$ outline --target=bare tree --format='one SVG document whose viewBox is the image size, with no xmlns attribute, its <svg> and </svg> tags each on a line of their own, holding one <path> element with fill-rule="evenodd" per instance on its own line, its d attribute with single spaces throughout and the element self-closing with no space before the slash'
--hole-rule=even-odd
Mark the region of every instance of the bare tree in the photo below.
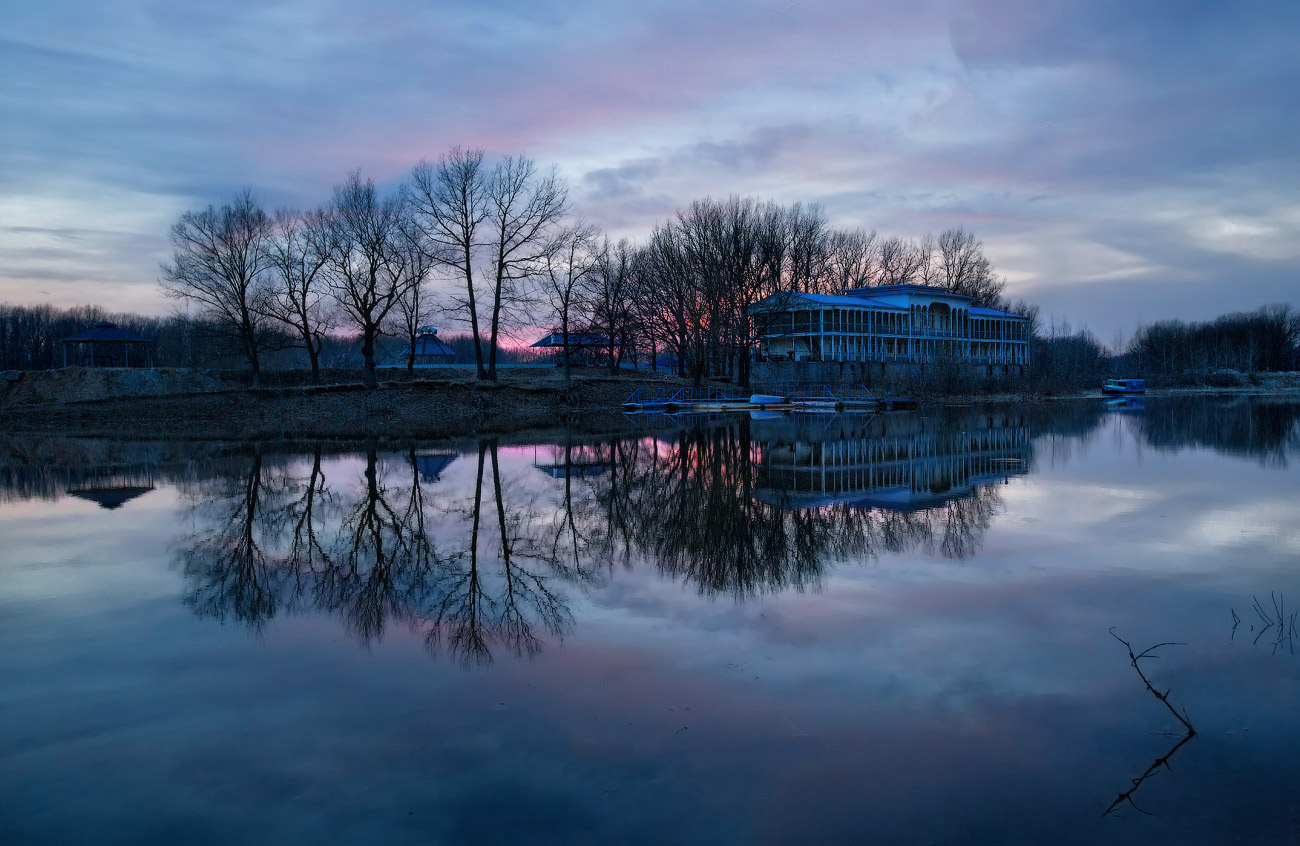
<svg viewBox="0 0 1300 846">
<path fill-rule="evenodd" d="M 329 260 L 326 266 L 328 285 L 340 308 L 361 335 L 365 385 L 369 389 L 376 388 L 375 344 L 391 311 L 396 307 L 414 281 L 402 243 L 403 220 L 406 210 L 404 196 L 400 193 L 385 198 L 380 196 L 372 180 L 363 180 L 359 172 L 354 171 L 335 189 L 330 211 Z"/>
<path fill-rule="evenodd" d="M 174 251 L 172 261 L 162 264 L 160 285 L 164 294 L 193 304 L 199 309 L 200 315 L 220 332 L 236 341 L 247 360 L 256 386 L 260 376 L 260 352 L 269 341 L 263 304 L 266 295 L 263 276 L 268 265 L 267 246 L 273 231 L 272 220 L 256 202 L 251 191 L 246 189 L 220 208 L 209 206 L 202 211 L 185 213 L 171 229 L 170 236 Z"/>
<path fill-rule="evenodd" d="M 597 269 L 597 229 L 580 221 L 558 234 L 551 249 L 544 256 L 545 271 L 540 286 L 549 306 L 550 312 L 558 321 L 562 339 L 564 386 L 566 393 L 571 389 L 570 354 L 574 325 L 578 324 L 580 336 L 591 323 L 593 302 L 588 287 Z"/>
<path fill-rule="evenodd" d="M 957 228 L 944 231 L 939 237 L 938 246 L 940 267 L 939 284 L 948 291 L 972 297 L 973 305 L 980 307 L 998 307 L 1001 303 L 1005 282 L 994 276 L 991 261 L 983 254 L 983 244 L 973 234 Z"/>
<path fill-rule="evenodd" d="M 612 246 L 606 238 L 600 247 L 591 280 L 592 308 L 592 326 L 608 338 L 611 345 L 608 366 L 611 372 L 617 372 L 624 358 L 640 340 L 639 335 L 654 333 L 655 326 L 642 324 L 643 333 L 634 329 L 637 300 L 635 270 L 637 253 L 627 240 L 623 239 Z"/>
<path fill-rule="evenodd" d="M 1022 298 L 1017 300 L 1009 305 L 1008 309 L 1011 313 L 1023 316 L 1028 319 L 1028 337 L 1031 341 L 1040 337 L 1041 319 L 1041 310 L 1039 306 Z"/>
<path fill-rule="evenodd" d="M 273 236 L 267 240 L 267 259 L 272 278 L 264 303 L 265 313 L 289 327 L 300 339 L 300 346 L 307 351 L 314 384 L 320 382 L 320 355 L 326 334 L 334 327 L 335 313 L 325 285 L 324 270 L 329 258 L 330 219 L 326 211 L 316 210 L 303 213 L 293 210 L 278 210 L 275 216 Z"/>
<path fill-rule="evenodd" d="M 920 280 L 921 254 L 915 243 L 896 237 L 892 237 L 880 242 L 877 255 L 879 274 L 879 285 L 905 284 L 917 284 Z"/>
<path fill-rule="evenodd" d="M 828 270 L 831 280 L 831 286 L 836 292 L 870 286 L 873 280 L 875 245 L 876 235 L 874 231 L 868 233 L 862 230 L 841 230 L 832 232 L 828 237 L 827 246 L 829 255 Z"/>
<path fill-rule="evenodd" d="M 940 262 L 936 261 L 936 244 L 934 236 L 930 233 L 926 233 L 914 245 L 916 260 L 916 280 L 920 285 L 933 286 L 940 284 Z"/>
<path fill-rule="evenodd" d="M 433 303 L 427 289 L 428 276 L 438 261 L 437 245 L 430 241 L 423 230 L 409 214 L 403 218 L 398 237 L 398 249 L 402 255 L 410 285 L 399 299 L 397 311 L 410 353 L 407 362 L 407 377 L 413 377 L 416 355 L 416 343 L 422 328 L 426 326 L 432 314 Z"/>
<path fill-rule="evenodd" d="M 789 231 L 789 281 L 787 290 L 827 293 L 821 289 L 827 276 L 826 270 L 828 254 L 827 243 L 829 232 L 822 207 L 816 204 L 806 207 L 800 203 L 796 203 L 786 211 L 787 224 Z"/>
<path fill-rule="evenodd" d="M 410 195 L 415 218 L 428 240 L 435 248 L 434 253 L 441 264 L 456 275 L 464 286 L 464 294 L 453 298 L 456 309 L 467 316 L 474 342 L 478 378 L 487 379 L 487 370 L 484 364 L 475 283 L 478 253 L 483 235 L 480 228 L 487 216 L 487 172 L 483 165 L 484 155 L 481 150 L 466 150 L 456 146 L 435 165 L 422 161 L 413 171 Z"/>
<path fill-rule="evenodd" d="M 486 223 L 491 291 L 491 309 L 488 362 L 484 379 L 496 380 L 496 355 L 502 330 L 528 309 L 521 295 L 520 282 L 542 272 L 545 259 L 554 245 L 553 233 L 567 211 L 567 188 L 554 170 L 542 175 L 531 158 L 508 157 L 497 164 L 486 184 Z"/>
</svg>

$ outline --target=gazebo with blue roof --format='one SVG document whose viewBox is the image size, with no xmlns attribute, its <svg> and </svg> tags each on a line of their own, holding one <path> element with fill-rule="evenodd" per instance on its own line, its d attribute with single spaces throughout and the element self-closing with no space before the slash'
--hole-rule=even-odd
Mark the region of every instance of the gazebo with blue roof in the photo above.
<svg viewBox="0 0 1300 846">
<path fill-rule="evenodd" d="M 451 364 L 455 362 L 456 354 L 454 349 L 437 337 L 437 329 L 429 326 L 419 328 L 413 347 L 409 347 L 400 353 L 399 358 L 404 366 L 413 357 L 415 366 L 438 364 Z"/>
<path fill-rule="evenodd" d="M 101 321 L 92 328 L 61 339 L 64 367 L 75 366 L 106 367 L 153 367 L 151 348 L 153 341 L 118 327 L 114 322 Z M 133 346 L 136 354 L 131 356 Z"/>
</svg>

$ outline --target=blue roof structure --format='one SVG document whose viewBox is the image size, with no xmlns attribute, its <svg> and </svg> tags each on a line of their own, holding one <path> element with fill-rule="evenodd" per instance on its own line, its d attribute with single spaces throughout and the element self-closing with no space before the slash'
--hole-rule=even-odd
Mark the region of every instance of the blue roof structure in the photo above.
<svg viewBox="0 0 1300 846">
<path fill-rule="evenodd" d="M 441 453 L 430 455 L 417 455 L 415 459 L 416 467 L 422 483 L 430 484 L 439 481 L 442 473 L 459 456 L 453 453 Z"/>
<path fill-rule="evenodd" d="M 930 295 L 941 295 L 948 294 L 953 295 L 953 293 L 941 287 L 916 283 L 898 283 L 849 289 L 845 292 L 852 294 L 856 292 L 889 293 L 900 293 L 913 292 Z M 955 296 L 965 296 L 956 293 Z"/>
<path fill-rule="evenodd" d="M 809 302 L 825 305 L 838 305 L 904 311 L 908 310 L 903 307 L 888 304 L 861 296 L 841 295 L 829 295 L 795 292 L 771 295 L 758 304 L 761 305 L 770 301 L 787 302 L 792 299 L 799 299 Z"/>
<path fill-rule="evenodd" d="M 577 347 L 610 347 L 610 340 L 605 336 L 592 333 L 580 332 L 569 332 L 567 346 L 572 348 Z M 534 348 L 545 347 L 562 347 L 566 346 L 564 333 L 556 331 L 547 335 L 530 346 Z"/>
<path fill-rule="evenodd" d="M 97 324 L 92 328 L 61 339 L 60 343 L 83 342 L 136 343 L 152 343 L 151 340 L 126 330 L 120 329 L 115 323 L 104 321 Z"/>
<path fill-rule="evenodd" d="M 752 306 L 752 310 L 761 311 L 790 309 L 798 301 L 822 306 L 865 307 L 880 310 L 889 310 L 907 313 L 909 307 L 886 303 L 870 297 L 871 293 L 888 293 L 911 292 L 944 295 L 970 300 L 969 296 L 950 292 L 936 287 L 913 284 L 899 284 L 864 288 L 847 289 L 843 294 L 832 295 L 797 292 L 783 292 L 770 295 Z M 969 307 L 968 312 L 973 316 L 1009 318 L 1027 320 L 1024 316 L 1001 310 L 981 307 Z"/>
<path fill-rule="evenodd" d="M 423 328 L 415 339 L 414 356 L 456 356 L 455 351 L 438 337 L 434 329 Z M 412 356 L 412 348 L 407 347 L 399 356 L 406 358 Z"/>
</svg>

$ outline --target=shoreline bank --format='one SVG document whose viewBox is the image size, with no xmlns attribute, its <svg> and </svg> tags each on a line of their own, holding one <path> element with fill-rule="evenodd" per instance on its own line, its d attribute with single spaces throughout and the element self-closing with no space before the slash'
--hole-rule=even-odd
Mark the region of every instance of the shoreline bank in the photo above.
<svg viewBox="0 0 1300 846">
<path fill-rule="evenodd" d="M 567 392 L 558 373 L 507 374 L 499 382 L 480 382 L 470 377 L 386 382 L 372 392 L 355 383 L 247 388 L 210 371 L 121 371 L 69 370 L 25 373 L 0 380 L 0 428 L 10 433 L 143 439 L 289 440 L 377 438 L 381 440 L 439 439 L 538 430 L 570 429 L 580 432 L 625 431 L 633 427 L 622 411 L 622 403 L 634 389 L 688 383 L 668 375 L 616 376 L 579 372 Z M 1018 394 L 919 395 L 920 409 L 971 404 L 1103 399 L 1099 390 L 1045 396 Z M 1232 388 L 1174 388 L 1149 390 L 1147 397 L 1212 396 L 1300 397 L 1300 383 L 1289 380 L 1272 385 L 1251 385 Z"/>
</svg>

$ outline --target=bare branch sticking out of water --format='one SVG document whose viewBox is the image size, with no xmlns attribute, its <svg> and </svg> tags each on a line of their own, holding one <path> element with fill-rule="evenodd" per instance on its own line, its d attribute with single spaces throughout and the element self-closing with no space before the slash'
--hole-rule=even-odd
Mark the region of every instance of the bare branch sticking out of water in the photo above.
<svg viewBox="0 0 1300 846">
<path fill-rule="evenodd" d="M 1288 615 L 1283 594 L 1270 591 L 1272 610 L 1271 614 L 1256 596 L 1252 596 L 1252 606 L 1262 625 L 1251 645 L 1258 644 L 1266 632 L 1275 631 L 1275 638 L 1272 644 L 1273 653 L 1284 648 L 1294 655 L 1297 620 L 1300 611 L 1293 611 Z M 1232 612 L 1234 620 L 1233 637 L 1240 619 L 1233 608 Z"/>
<path fill-rule="evenodd" d="M 1196 732 L 1185 713 L 1180 714 L 1168 700 L 1168 695 L 1171 689 L 1162 693 L 1154 687 L 1140 666 L 1139 661 L 1145 659 L 1155 659 L 1159 657 L 1153 653 L 1164 646 L 1186 645 L 1182 642 L 1163 642 L 1148 648 L 1141 653 L 1135 654 L 1131 645 L 1117 635 L 1112 628 L 1109 633 L 1128 649 L 1131 664 L 1137 672 L 1147 688 L 1183 725 L 1187 730 L 1189 734 L 1194 736 Z"/>
<path fill-rule="evenodd" d="M 1168 697 L 1172 689 L 1167 690 L 1162 693 L 1153 685 L 1140 666 L 1139 662 L 1144 659 L 1158 659 L 1155 651 L 1165 646 L 1178 645 L 1186 645 L 1179 642 L 1163 642 L 1148 648 L 1139 653 L 1135 653 L 1131 644 L 1118 636 L 1112 627 L 1110 634 L 1127 648 L 1131 664 L 1150 693 L 1162 703 L 1186 729 L 1186 734 L 1162 756 L 1158 756 L 1142 774 L 1131 780 L 1132 786 L 1129 790 L 1120 792 L 1103 814 L 1109 815 L 1122 805 L 1126 803 L 1142 814 L 1151 814 L 1135 804 L 1133 796 L 1145 781 L 1153 776 L 1163 768 L 1171 769 L 1169 761 L 1177 751 L 1197 734 L 1185 711 L 1181 713 L 1173 706 Z"/>
</svg>

